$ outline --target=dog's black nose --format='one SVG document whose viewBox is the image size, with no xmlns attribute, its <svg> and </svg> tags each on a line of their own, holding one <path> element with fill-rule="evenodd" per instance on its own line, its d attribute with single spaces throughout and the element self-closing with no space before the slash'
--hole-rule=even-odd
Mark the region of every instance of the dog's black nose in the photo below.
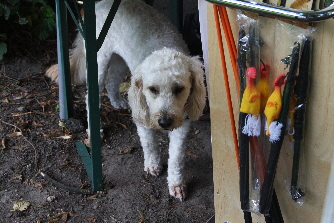
<svg viewBox="0 0 334 223">
<path fill-rule="evenodd" d="M 172 118 L 168 118 L 162 117 L 164 118 L 159 118 L 158 121 L 159 126 L 164 129 L 168 129 L 172 125 L 174 120 Z"/>
</svg>

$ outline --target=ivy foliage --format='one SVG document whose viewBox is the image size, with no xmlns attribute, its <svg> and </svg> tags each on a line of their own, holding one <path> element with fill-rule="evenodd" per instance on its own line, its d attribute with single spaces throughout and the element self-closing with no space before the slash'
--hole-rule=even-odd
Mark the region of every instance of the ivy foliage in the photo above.
<svg viewBox="0 0 334 223">
<path fill-rule="evenodd" d="M 46 40 L 52 32 L 53 33 L 56 29 L 56 17 L 53 9 L 49 4 L 48 0 L 0 0 L 0 23 L 5 24 L 5 26 L 13 26 L 18 24 L 24 28 L 28 28 L 31 32 L 32 36 L 41 40 Z M 9 38 L 6 29 L 0 29 L 0 60 L 2 60 L 3 56 L 7 51 L 7 42 Z"/>
</svg>

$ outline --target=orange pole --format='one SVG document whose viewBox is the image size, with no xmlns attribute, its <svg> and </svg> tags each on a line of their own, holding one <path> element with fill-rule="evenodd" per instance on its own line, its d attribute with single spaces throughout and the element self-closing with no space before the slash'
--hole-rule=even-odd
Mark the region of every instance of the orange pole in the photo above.
<svg viewBox="0 0 334 223">
<path fill-rule="evenodd" d="M 240 80 L 237 69 L 236 57 L 236 48 L 230 25 L 228 18 L 227 12 L 225 7 L 223 6 L 217 6 L 221 18 L 225 36 L 230 56 L 232 67 L 234 74 L 236 84 L 236 88 L 239 95 L 240 92 Z"/>
<path fill-rule="evenodd" d="M 222 41 L 222 38 L 220 25 L 218 13 L 218 6 L 214 5 L 213 5 L 215 21 L 216 23 L 216 27 L 218 38 L 218 42 L 219 46 L 223 72 L 225 88 L 226 90 L 226 95 L 228 103 L 228 106 L 230 118 L 230 122 L 232 129 L 232 134 L 233 136 L 235 149 L 238 166 L 239 167 L 240 167 L 239 154 L 238 144 L 237 133 L 235 125 L 235 121 L 233 111 L 233 109 L 231 97 L 229 84 L 227 72 L 225 56 L 224 49 Z"/>
</svg>

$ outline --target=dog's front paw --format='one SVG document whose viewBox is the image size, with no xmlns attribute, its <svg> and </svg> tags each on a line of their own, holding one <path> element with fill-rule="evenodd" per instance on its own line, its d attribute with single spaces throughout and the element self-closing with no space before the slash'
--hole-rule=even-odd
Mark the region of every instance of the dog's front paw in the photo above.
<svg viewBox="0 0 334 223">
<path fill-rule="evenodd" d="M 187 191 L 186 185 L 185 185 L 181 184 L 183 185 L 171 186 L 169 187 L 169 191 L 170 195 L 181 201 L 184 201 L 185 197 L 186 197 Z"/>
<path fill-rule="evenodd" d="M 153 164 L 149 165 L 145 165 L 145 166 L 144 170 L 149 174 L 153 176 L 159 176 L 162 170 L 162 166 L 157 164 Z"/>
</svg>

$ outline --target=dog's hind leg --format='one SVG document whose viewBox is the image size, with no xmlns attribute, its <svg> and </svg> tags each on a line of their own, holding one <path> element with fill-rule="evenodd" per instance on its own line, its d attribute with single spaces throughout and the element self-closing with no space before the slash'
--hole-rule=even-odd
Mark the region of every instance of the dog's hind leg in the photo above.
<svg viewBox="0 0 334 223">
<path fill-rule="evenodd" d="M 122 57 L 116 54 L 113 54 L 110 60 L 108 72 L 105 78 L 105 86 L 107 90 L 109 98 L 110 98 L 111 105 L 116 109 L 122 108 L 126 109 L 128 108 L 128 104 L 126 100 L 121 96 L 119 89 L 120 85 L 124 79 L 125 75 L 129 72 L 129 69 Z"/>
<path fill-rule="evenodd" d="M 186 186 L 184 182 L 183 172 L 184 164 L 184 160 L 186 147 L 184 146 L 184 142 L 187 135 L 188 129 L 189 131 L 190 120 L 185 120 L 182 126 L 174 130 L 169 133 L 169 137 L 170 141 L 169 146 L 168 172 L 167 182 L 168 180 L 169 191 L 170 195 L 183 201 L 186 196 Z"/>
<path fill-rule="evenodd" d="M 139 125 L 137 125 L 137 129 L 140 139 L 144 154 L 144 169 L 147 173 L 152 175 L 154 176 L 158 176 L 161 172 L 162 169 L 161 160 L 160 150 L 157 145 L 156 135 L 155 137 L 156 130 L 143 127 Z"/>
</svg>

